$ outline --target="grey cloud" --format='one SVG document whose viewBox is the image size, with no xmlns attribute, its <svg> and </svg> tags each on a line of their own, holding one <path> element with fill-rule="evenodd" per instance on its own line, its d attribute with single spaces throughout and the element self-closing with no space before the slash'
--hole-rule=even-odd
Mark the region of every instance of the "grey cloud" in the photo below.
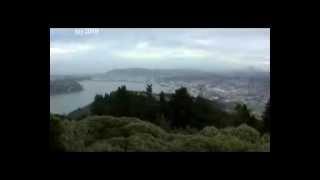
<svg viewBox="0 0 320 180">
<path fill-rule="evenodd" d="M 89 45 L 95 47 L 85 52 L 79 53 L 75 51 L 70 55 L 63 54 L 51 56 L 51 67 L 52 73 L 59 71 L 59 73 L 78 73 L 82 72 L 87 73 L 104 72 L 113 68 L 130 67 L 146 67 L 155 66 L 158 68 L 166 68 L 170 67 L 181 68 L 195 67 L 199 69 L 214 70 L 218 67 L 223 69 L 234 68 L 242 68 L 251 65 L 263 69 L 268 69 L 266 61 L 270 61 L 269 57 L 270 49 L 270 29 L 100 29 L 100 33 L 81 36 L 75 34 L 74 29 L 50 29 L 50 42 L 51 47 L 63 48 L 64 46 L 69 44 L 71 48 L 76 45 Z M 141 61 L 132 60 L 128 55 L 126 59 L 114 56 L 115 52 L 120 52 L 120 55 L 131 52 L 130 56 L 134 52 L 134 58 L 152 53 L 165 53 L 165 51 L 173 51 L 176 49 L 186 49 L 183 51 L 175 51 L 186 55 L 190 54 L 184 51 L 196 52 L 204 51 L 213 56 L 204 59 L 190 58 L 195 56 L 181 58 L 177 58 L 168 56 L 164 59 L 157 60 L 141 58 Z M 149 46 L 141 50 L 137 50 L 137 45 L 145 42 Z"/>
</svg>

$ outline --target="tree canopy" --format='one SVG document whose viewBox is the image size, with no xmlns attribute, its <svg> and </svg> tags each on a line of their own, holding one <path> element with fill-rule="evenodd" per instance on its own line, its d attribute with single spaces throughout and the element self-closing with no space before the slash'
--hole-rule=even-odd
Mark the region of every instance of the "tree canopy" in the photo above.
<svg viewBox="0 0 320 180">
<path fill-rule="evenodd" d="M 206 126 L 211 125 L 221 128 L 231 126 L 238 126 L 244 123 L 256 128 L 256 129 L 261 130 L 262 125 L 260 120 L 259 120 L 254 116 L 252 114 L 245 104 L 238 104 L 235 108 L 235 113 L 228 113 L 221 108 L 216 102 L 200 97 L 195 98 L 190 95 L 185 87 L 182 87 L 176 90 L 175 93 L 171 94 L 160 93 L 158 100 L 152 92 L 152 84 L 147 84 L 145 93 L 143 93 L 132 91 L 128 91 L 125 86 L 121 86 L 115 91 L 104 95 L 96 95 L 95 99 L 91 106 L 91 115 L 110 115 L 118 117 L 124 116 L 131 117 L 136 117 L 159 125 L 161 124 L 171 128 L 184 128 L 188 127 L 200 129 Z"/>
<path fill-rule="evenodd" d="M 51 143 L 55 151 L 78 152 L 227 152 L 266 151 L 270 151 L 270 139 L 268 135 L 260 136 L 260 133 L 253 128 L 244 124 L 237 127 L 231 127 L 219 129 L 213 126 L 207 126 L 206 128 L 191 132 L 170 132 L 152 123 L 135 118 L 104 116 L 90 116 L 86 118 L 76 121 L 55 117 L 51 117 L 51 129 L 53 134 Z"/>
<path fill-rule="evenodd" d="M 50 146 L 53 151 L 61 151 L 110 152 L 119 151 L 123 152 L 132 151 L 185 151 L 189 152 L 196 151 L 205 151 L 209 152 L 222 151 L 269 151 L 270 105 L 270 99 L 268 102 L 261 121 L 254 116 L 245 104 L 237 104 L 233 112 L 226 112 L 217 102 L 209 100 L 199 96 L 195 97 L 190 96 L 186 88 L 182 87 L 178 89 L 172 94 L 166 94 L 162 92 L 158 95 L 152 93 L 152 85 L 147 85 L 145 92 L 128 91 L 126 86 L 121 86 L 117 90 L 110 93 L 100 94 L 96 95 L 92 104 L 87 108 L 90 114 L 76 119 L 71 119 L 67 116 L 51 114 L 50 119 L 51 124 L 50 129 Z"/>
<path fill-rule="evenodd" d="M 270 103 L 270 99 L 269 99 L 266 105 L 265 110 L 263 114 L 264 129 L 266 132 L 270 132 L 270 105 L 271 107 Z"/>
</svg>

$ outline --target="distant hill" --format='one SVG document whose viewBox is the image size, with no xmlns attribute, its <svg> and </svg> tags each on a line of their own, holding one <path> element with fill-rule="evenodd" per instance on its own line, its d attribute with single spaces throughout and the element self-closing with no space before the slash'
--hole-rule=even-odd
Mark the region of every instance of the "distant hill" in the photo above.
<svg viewBox="0 0 320 180">
<path fill-rule="evenodd" d="M 91 79 L 91 75 L 50 75 L 50 80 L 71 80 L 78 81 L 87 80 Z"/>
<path fill-rule="evenodd" d="M 210 72 L 198 70 L 190 69 L 157 69 L 135 68 L 127 68 L 123 69 L 114 69 L 105 73 L 97 75 L 92 76 L 93 79 L 105 80 L 124 81 L 130 81 L 145 82 L 151 79 L 158 81 L 183 81 L 187 82 L 203 80 L 201 81 L 209 81 L 216 82 L 233 79 L 245 79 L 252 78 L 257 80 L 266 79 L 270 79 L 270 73 L 268 72 L 256 70 L 251 68 L 240 71 L 227 72 L 223 73 Z"/>
<path fill-rule="evenodd" d="M 166 81 L 170 80 L 175 81 L 186 81 L 188 82 L 196 80 L 203 80 L 205 81 L 210 80 L 215 81 L 231 79 L 235 78 L 238 79 L 245 79 L 252 78 L 260 80 L 270 78 L 270 71 L 262 71 L 251 67 L 246 69 L 234 71 L 216 72 L 211 72 L 192 69 L 159 69 L 137 68 L 132 68 L 114 69 L 109 71 L 105 73 L 101 73 L 88 75 L 50 75 L 50 80 L 74 80 L 78 81 L 91 79 L 102 80 L 127 81 L 133 81 L 144 82 L 151 79 L 159 81 Z"/>
<path fill-rule="evenodd" d="M 151 79 L 158 81 L 163 80 L 169 80 L 169 78 L 188 77 L 197 77 L 201 78 L 205 76 L 211 76 L 215 74 L 191 69 L 157 69 L 135 68 L 128 68 L 126 69 L 115 69 L 99 75 L 93 76 L 94 79 L 112 80 L 119 81 L 123 80 L 124 81 L 135 81 L 144 82 Z"/>
<path fill-rule="evenodd" d="M 123 69 L 116 69 L 106 72 L 106 74 L 121 73 L 122 75 L 122 73 L 130 75 L 138 76 L 141 75 L 145 76 L 146 75 L 158 74 L 159 75 L 170 75 L 170 76 L 182 74 L 191 73 L 198 73 L 202 72 L 202 71 L 190 69 L 155 69 L 137 68 L 127 68 Z"/>
<path fill-rule="evenodd" d="M 67 93 L 78 92 L 83 90 L 83 87 L 77 81 L 68 79 L 65 79 L 61 80 L 50 80 L 50 95 L 54 95 Z"/>
</svg>

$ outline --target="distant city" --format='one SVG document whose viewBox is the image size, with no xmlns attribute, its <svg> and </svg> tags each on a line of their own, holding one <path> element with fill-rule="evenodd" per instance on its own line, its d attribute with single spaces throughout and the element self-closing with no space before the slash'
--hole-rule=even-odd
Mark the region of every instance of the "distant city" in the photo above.
<svg viewBox="0 0 320 180">
<path fill-rule="evenodd" d="M 154 70 L 139 68 L 131 68 L 127 69 L 116 69 L 103 74 L 89 76 L 92 81 L 109 81 L 124 82 L 151 84 L 160 86 L 162 90 L 168 93 L 174 93 L 177 88 L 186 87 L 191 95 L 195 97 L 197 96 L 201 96 L 208 99 L 218 101 L 224 104 L 231 110 L 236 103 L 245 103 L 252 110 L 254 114 L 259 115 L 263 112 L 266 103 L 270 96 L 270 76 L 269 72 L 251 72 L 228 74 L 230 73 L 222 74 L 215 74 L 206 72 L 190 70 Z M 86 77 L 76 76 L 79 80 L 88 78 Z M 52 78 L 57 78 L 57 76 L 52 76 Z"/>
</svg>

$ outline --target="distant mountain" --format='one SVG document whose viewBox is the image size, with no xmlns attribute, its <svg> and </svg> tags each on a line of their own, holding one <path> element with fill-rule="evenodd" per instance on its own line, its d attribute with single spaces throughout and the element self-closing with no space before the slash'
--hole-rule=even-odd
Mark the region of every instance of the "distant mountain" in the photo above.
<svg viewBox="0 0 320 180">
<path fill-rule="evenodd" d="M 96 75 L 92 79 L 103 80 L 126 81 L 145 82 L 149 80 L 162 81 L 183 81 L 187 82 L 198 81 L 208 81 L 214 83 L 232 79 L 246 79 L 267 80 L 271 77 L 269 72 L 261 71 L 252 67 L 250 67 L 247 69 L 237 71 L 227 72 L 222 73 L 199 71 L 201 70 L 187 69 L 155 69 L 137 68 L 115 69 L 102 74 Z"/>
<path fill-rule="evenodd" d="M 240 70 L 234 71 L 231 73 L 229 73 L 230 75 L 235 76 L 241 76 L 245 77 L 252 76 L 257 76 L 261 77 L 270 76 L 270 71 L 258 69 L 252 66 L 249 66 L 248 68 Z"/>
<path fill-rule="evenodd" d="M 89 75 L 50 75 L 50 80 L 71 80 L 78 81 L 87 80 L 91 79 L 91 76 Z"/>
<path fill-rule="evenodd" d="M 195 76 L 203 74 L 208 74 L 208 73 L 196 70 L 188 69 L 155 69 L 135 68 L 129 68 L 125 69 L 115 69 L 99 75 L 93 77 L 96 79 L 118 80 L 135 81 L 139 81 L 144 82 L 151 79 L 158 80 L 165 78 L 177 77 L 190 76 Z"/>
<path fill-rule="evenodd" d="M 137 68 L 129 68 L 125 69 L 115 69 L 107 72 L 106 75 L 115 74 L 119 75 L 120 74 L 124 74 L 132 76 L 148 76 L 157 75 L 172 76 L 185 74 L 194 73 L 201 73 L 202 71 L 195 70 L 189 69 L 155 69 Z"/>
</svg>

